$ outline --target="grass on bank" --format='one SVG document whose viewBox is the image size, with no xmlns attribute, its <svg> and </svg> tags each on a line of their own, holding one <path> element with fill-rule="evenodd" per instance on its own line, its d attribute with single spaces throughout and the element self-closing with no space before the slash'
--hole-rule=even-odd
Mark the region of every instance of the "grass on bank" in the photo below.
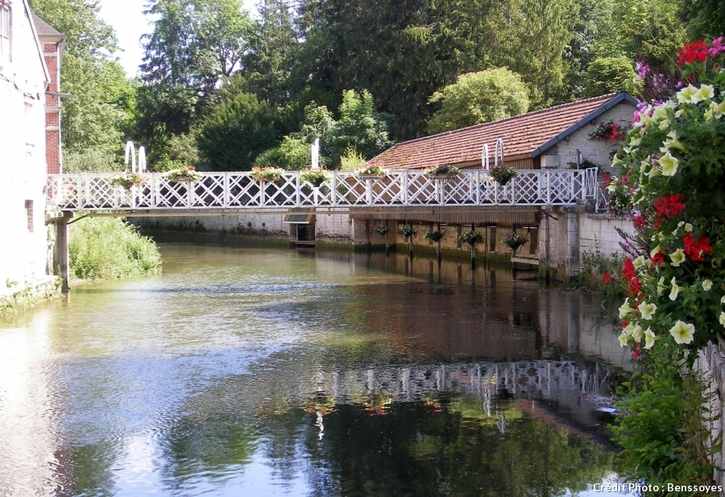
<svg viewBox="0 0 725 497">
<path fill-rule="evenodd" d="M 140 235 L 135 227 L 120 218 L 83 218 L 69 225 L 69 243 L 70 275 L 72 279 L 89 280 L 113 279 L 131 276 L 152 274 L 160 272 L 162 263 L 158 248 L 151 238 Z"/>
</svg>

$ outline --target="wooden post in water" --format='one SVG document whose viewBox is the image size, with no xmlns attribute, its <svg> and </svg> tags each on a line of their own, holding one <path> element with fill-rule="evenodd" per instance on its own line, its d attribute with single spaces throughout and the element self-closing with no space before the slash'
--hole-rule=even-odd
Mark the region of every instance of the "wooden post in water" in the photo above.
<svg viewBox="0 0 725 497">
<path fill-rule="evenodd" d="M 62 293 L 68 293 L 69 289 L 69 263 L 68 240 L 68 223 L 73 216 L 73 212 L 63 212 L 63 216 L 56 220 L 56 239 L 54 251 L 54 268 L 58 268 L 60 272 L 61 282 L 61 289 Z"/>
</svg>

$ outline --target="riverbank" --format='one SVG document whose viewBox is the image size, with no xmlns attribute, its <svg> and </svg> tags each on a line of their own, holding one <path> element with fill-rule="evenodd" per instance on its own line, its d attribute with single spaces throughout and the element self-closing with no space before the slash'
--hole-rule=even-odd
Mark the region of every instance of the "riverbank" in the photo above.
<svg viewBox="0 0 725 497">
<path fill-rule="evenodd" d="M 6 282 L 6 285 L 0 289 L 0 318 L 15 314 L 29 309 L 43 302 L 57 298 L 61 295 L 60 288 L 60 282 L 58 278 L 54 276 L 48 276 L 44 278 L 22 284 L 18 282 Z"/>
</svg>

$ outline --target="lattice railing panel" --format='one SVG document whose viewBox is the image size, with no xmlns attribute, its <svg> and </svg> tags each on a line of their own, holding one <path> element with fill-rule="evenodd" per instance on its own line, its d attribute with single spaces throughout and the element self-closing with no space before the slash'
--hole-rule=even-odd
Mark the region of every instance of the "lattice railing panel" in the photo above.
<svg viewBox="0 0 725 497">
<path fill-rule="evenodd" d="M 258 210 L 300 207 L 337 207 L 341 208 L 436 205 L 449 206 L 484 205 L 570 205 L 586 199 L 595 200 L 597 195 L 597 170 L 521 170 L 505 187 L 494 181 L 486 171 L 478 170 L 468 171 L 451 178 L 430 177 L 419 171 L 395 171 L 383 177 L 362 177 L 350 172 L 334 172 L 329 179 L 318 186 L 300 181 L 298 172 L 286 172 L 278 182 L 261 182 L 252 178 L 248 172 L 205 173 L 200 181 L 190 183 L 169 181 L 160 173 L 143 174 L 145 184 L 128 190 L 110 184 L 110 174 L 49 175 L 46 189 L 49 202 L 65 210 L 198 209 L 228 208 Z"/>
</svg>

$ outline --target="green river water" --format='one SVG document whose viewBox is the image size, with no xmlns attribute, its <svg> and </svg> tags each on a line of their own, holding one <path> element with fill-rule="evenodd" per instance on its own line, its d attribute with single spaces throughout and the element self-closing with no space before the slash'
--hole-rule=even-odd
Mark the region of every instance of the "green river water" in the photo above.
<svg viewBox="0 0 725 497">
<path fill-rule="evenodd" d="M 617 483 L 606 426 L 607 394 L 630 363 L 611 326 L 612 306 L 593 296 L 548 289 L 526 275 L 513 281 L 510 270 L 458 263 L 395 255 L 182 244 L 161 244 L 165 268 L 160 276 L 76 286 L 67 300 L 52 302 L 0 323 L 0 496 L 458 496 L 626 495 L 596 491 L 594 485 Z"/>
</svg>

